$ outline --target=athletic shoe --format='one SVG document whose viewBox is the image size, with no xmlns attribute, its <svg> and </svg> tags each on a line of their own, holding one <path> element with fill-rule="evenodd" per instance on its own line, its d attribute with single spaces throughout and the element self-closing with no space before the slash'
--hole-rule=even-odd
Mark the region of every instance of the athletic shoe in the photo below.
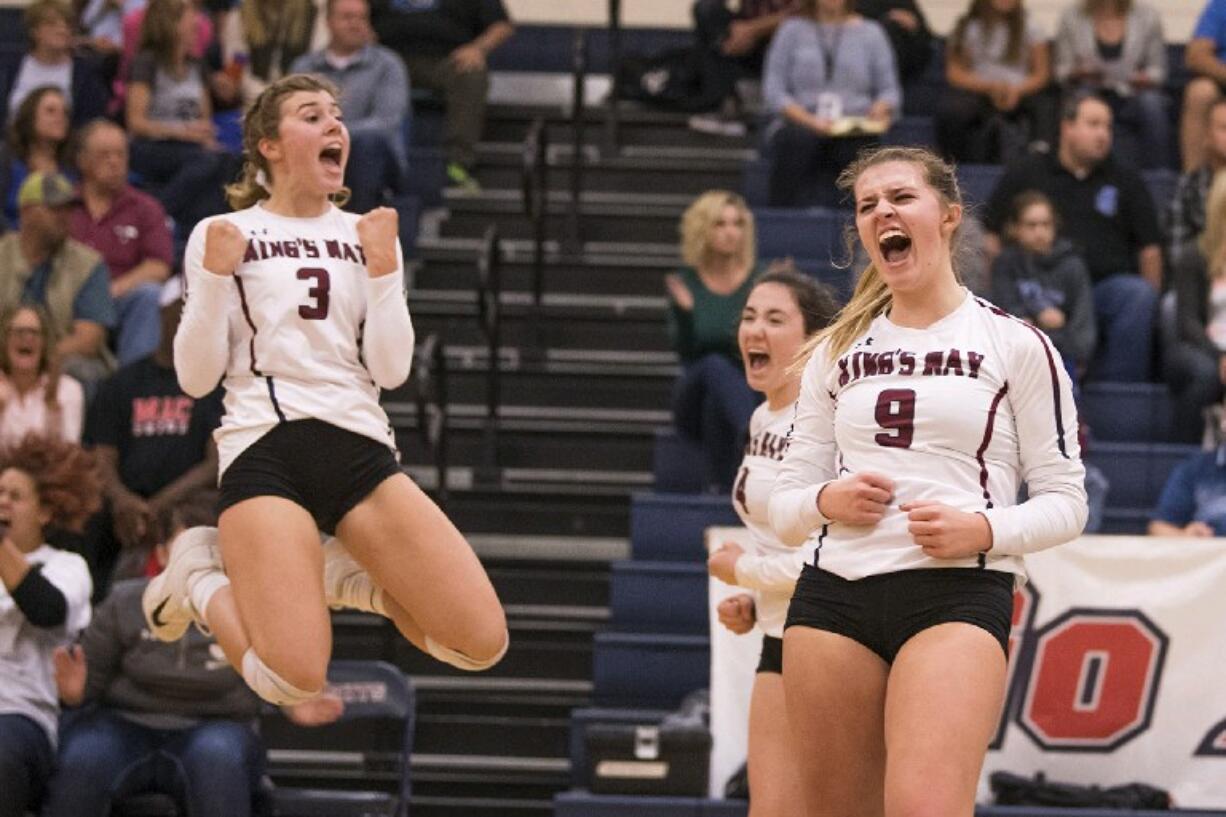
<svg viewBox="0 0 1226 817">
<path fill-rule="evenodd" d="M 168 563 L 162 573 L 152 579 L 143 592 L 142 605 L 145 618 L 152 635 L 160 641 L 173 642 L 181 638 L 191 624 L 201 625 L 200 618 L 191 601 L 190 590 L 193 583 L 200 577 L 212 571 L 220 571 L 222 567 L 217 541 L 217 529 L 213 527 L 196 527 L 183 532 L 175 539 Z"/>
<path fill-rule="evenodd" d="M 376 586 L 368 573 L 348 552 L 337 537 L 328 537 L 323 546 L 324 554 L 324 586 L 326 603 L 332 610 L 349 609 L 381 614 L 374 606 L 374 594 Z"/>
<path fill-rule="evenodd" d="M 461 190 L 470 193 L 478 193 L 482 190 L 480 184 L 467 168 L 458 163 L 448 163 L 445 169 L 449 187 Z"/>
</svg>

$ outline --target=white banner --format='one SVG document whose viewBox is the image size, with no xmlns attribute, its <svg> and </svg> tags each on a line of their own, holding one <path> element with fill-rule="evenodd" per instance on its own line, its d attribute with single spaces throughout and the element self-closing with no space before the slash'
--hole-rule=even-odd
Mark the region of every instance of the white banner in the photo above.
<svg viewBox="0 0 1226 817">
<path fill-rule="evenodd" d="M 1027 776 L 1042 771 L 1053 781 L 1110 786 L 1140 781 L 1169 791 L 1180 808 L 1226 809 L 1226 643 L 1226 540 L 1088 536 L 1066 545 L 1026 558 L 1030 581 L 1016 597 L 1006 710 L 985 765 L 979 800 L 990 803 L 987 775 L 1000 769 Z M 741 714 L 730 706 L 732 695 L 715 696 L 716 678 L 744 676 L 744 658 L 723 667 L 716 643 L 718 624 L 712 624 L 712 728 L 723 755 L 744 754 L 744 728 L 721 735 L 716 730 Z M 743 530 L 723 528 L 708 531 L 708 540 L 731 541 L 747 535 Z"/>
</svg>

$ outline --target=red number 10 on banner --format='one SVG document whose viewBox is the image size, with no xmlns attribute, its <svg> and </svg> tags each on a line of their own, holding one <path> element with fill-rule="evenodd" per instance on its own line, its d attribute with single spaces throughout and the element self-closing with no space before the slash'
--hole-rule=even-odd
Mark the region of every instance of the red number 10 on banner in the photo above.
<svg viewBox="0 0 1226 817">
<path fill-rule="evenodd" d="M 1146 731 L 1151 723 L 1168 647 L 1168 637 L 1140 611 L 1127 609 L 1071 608 L 1036 631 L 1033 626 L 1041 593 L 1032 583 L 1015 594 L 1005 713 L 990 748 L 1001 748 L 1010 719 L 1047 751 L 1111 752 Z"/>
</svg>

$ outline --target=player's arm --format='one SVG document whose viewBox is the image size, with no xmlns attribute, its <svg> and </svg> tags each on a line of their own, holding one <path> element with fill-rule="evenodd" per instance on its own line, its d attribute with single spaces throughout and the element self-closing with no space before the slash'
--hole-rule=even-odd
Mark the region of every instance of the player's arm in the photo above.
<svg viewBox="0 0 1226 817">
<path fill-rule="evenodd" d="M 800 395 L 786 453 L 769 500 L 768 509 L 771 526 L 783 544 L 794 547 L 800 546 L 816 528 L 831 521 L 818 510 L 818 499 L 821 489 L 836 477 L 834 429 L 834 401 L 824 388 L 827 346 L 823 345 L 815 351 L 806 365 L 802 378 Z"/>
<path fill-rule="evenodd" d="M 761 555 L 746 553 L 737 560 L 734 568 L 738 586 L 765 592 L 779 593 L 792 591 L 804 565 L 803 552 L 798 550 L 790 553 Z"/>
<path fill-rule="evenodd" d="M 187 394 L 198 399 L 204 397 L 213 390 L 224 375 L 229 355 L 228 316 L 236 295 L 233 274 L 245 252 L 247 239 L 231 222 L 219 219 L 198 224 L 190 236 L 185 254 L 186 289 L 185 302 L 179 327 L 174 340 L 175 369 L 180 385 Z"/>
<path fill-rule="evenodd" d="M 376 384 L 383 389 L 396 388 L 408 378 L 415 344 L 415 334 L 407 306 L 402 251 L 397 237 L 398 214 L 390 208 L 378 208 L 360 217 L 356 226 L 366 259 L 368 274 L 364 283 L 366 294 L 366 319 L 362 342 L 363 359 Z"/>
<path fill-rule="evenodd" d="M 1081 533 L 1088 517 L 1087 497 L 1084 485 L 1085 473 L 1077 438 L 1078 424 L 1070 381 L 1057 353 L 1042 332 L 1018 323 L 1010 344 L 1007 364 L 1008 400 L 1014 415 L 1021 466 L 1021 478 L 1029 487 L 1029 499 L 1019 505 L 992 508 L 982 512 L 991 527 L 993 553 L 1018 555 L 1048 548 L 1067 542 Z"/>
</svg>

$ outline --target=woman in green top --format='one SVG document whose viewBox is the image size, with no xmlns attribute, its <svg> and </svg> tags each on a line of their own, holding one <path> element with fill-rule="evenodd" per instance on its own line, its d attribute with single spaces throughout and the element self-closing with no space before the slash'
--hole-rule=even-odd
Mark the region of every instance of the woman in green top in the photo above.
<svg viewBox="0 0 1226 817">
<path fill-rule="evenodd" d="M 669 325 L 672 342 L 682 364 L 682 373 L 674 387 L 673 402 L 674 423 L 682 435 L 699 442 L 704 451 L 704 475 L 707 488 L 716 492 L 729 491 L 740 458 L 750 417 L 761 398 L 746 385 L 735 337 L 740 316 L 757 274 L 753 216 L 741 196 L 717 189 L 702 194 L 685 212 L 680 226 L 682 258 L 688 266 L 665 278 L 669 299 Z"/>
</svg>

